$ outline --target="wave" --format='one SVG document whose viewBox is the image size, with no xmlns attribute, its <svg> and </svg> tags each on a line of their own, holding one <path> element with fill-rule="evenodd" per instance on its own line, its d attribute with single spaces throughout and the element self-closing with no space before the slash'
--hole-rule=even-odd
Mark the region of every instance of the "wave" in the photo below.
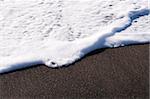
<svg viewBox="0 0 150 99">
<path fill-rule="evenodd" d="M 148 20 L 150 11 L 149 7 L 147 0 L 90 0 L 4 0 L 0 2 L 0 73 L 8 72 L 14 70 L 32 66 L 39 64 L 44 64 L 47 66 L 54 68 L 68 65 L 80 59 L 91 51 L 102 48 L 115 47 L 123 46 L 131 44 L 148 43 L 150 42 L 150 29 L 149 25 L 150 21 Z"/>
</svg>

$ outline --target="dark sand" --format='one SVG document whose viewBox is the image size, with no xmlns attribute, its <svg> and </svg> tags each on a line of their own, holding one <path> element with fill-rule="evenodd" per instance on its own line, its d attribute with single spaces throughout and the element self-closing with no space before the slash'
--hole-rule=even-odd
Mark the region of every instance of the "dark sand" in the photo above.
<svg viewBox="0 0 150 99">
<path fill-rule="evenodd" d="M 149 89 L 149 45 L 147 44 L 145 45 L 138 45 L 119 48 L 102 50 L 98 50 L 94 52 L 80 61 L 66 68 L 54 69 L 49 68 L 41 65 L 41 66 L 13 72 L 6 74 L 0 75 L 0 99 L 148 99 Z"/>
</svg>

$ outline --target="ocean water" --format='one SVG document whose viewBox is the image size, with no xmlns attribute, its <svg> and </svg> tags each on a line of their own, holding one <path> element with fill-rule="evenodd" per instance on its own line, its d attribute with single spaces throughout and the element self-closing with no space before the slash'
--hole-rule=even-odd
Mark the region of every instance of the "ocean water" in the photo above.
<svg viewBox="0 0 150 99">
<path fill-rule="evenodd" d="M 8 72 L 14 70 L 27 67 L 33 66 L 39 64 L 44 64 L 49 67 L 58 67 L 65 66 L 71 64 L 81 58 L 88 53 L 94 50 L 102 48 L 116 47 L 123 46 L 131 44 L 148 43 L 150 42 L 150 10 L 149 6 L 150 6 L 149 0 L 0 0 L 0 73 Z"/>
</svg>

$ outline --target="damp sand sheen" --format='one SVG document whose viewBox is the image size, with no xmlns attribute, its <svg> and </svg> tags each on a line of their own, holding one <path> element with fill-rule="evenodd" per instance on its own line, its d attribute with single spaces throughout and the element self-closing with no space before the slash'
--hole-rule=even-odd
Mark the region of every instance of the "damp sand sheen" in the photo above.
<svg viewBox="0 0 150 99">
<path fill-rule="evenodd" d="M 8 72 L 14 70 L 32 66 L 40 64 L 44 64 L 49 67 L 59 67 L 68 65 L 73 63 L 80 59 L 88 53 L 97 49 L 103 48 L 118 47 L 127 45 L 132 44 L 142 44 L 150 42 L 150 10 L 149 6 L 150 6 L 149 0 L 0 0 L 0 73 Z"/>
</svg>

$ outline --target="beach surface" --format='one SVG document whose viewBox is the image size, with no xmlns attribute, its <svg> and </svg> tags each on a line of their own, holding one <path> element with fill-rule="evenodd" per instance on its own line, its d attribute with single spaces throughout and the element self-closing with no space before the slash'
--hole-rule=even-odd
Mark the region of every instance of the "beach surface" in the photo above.
<svg viewBox="0 0 150 99">
<path fill-rule="evenodd" d="M 149 99 L 148 95 L 149 93 L 149 43 L 144 45 L 139 45 L 129 46 L 111 49 L 103 49 L 95 51 L 89 54 L 81 60 L 70 66 L 65 68 L 66 67 L 55 69 L 49 68 L 40 64 L 36 67 L 19 70 L 4 74 L 0 74 L 0 99 Z"/>
</svg>

